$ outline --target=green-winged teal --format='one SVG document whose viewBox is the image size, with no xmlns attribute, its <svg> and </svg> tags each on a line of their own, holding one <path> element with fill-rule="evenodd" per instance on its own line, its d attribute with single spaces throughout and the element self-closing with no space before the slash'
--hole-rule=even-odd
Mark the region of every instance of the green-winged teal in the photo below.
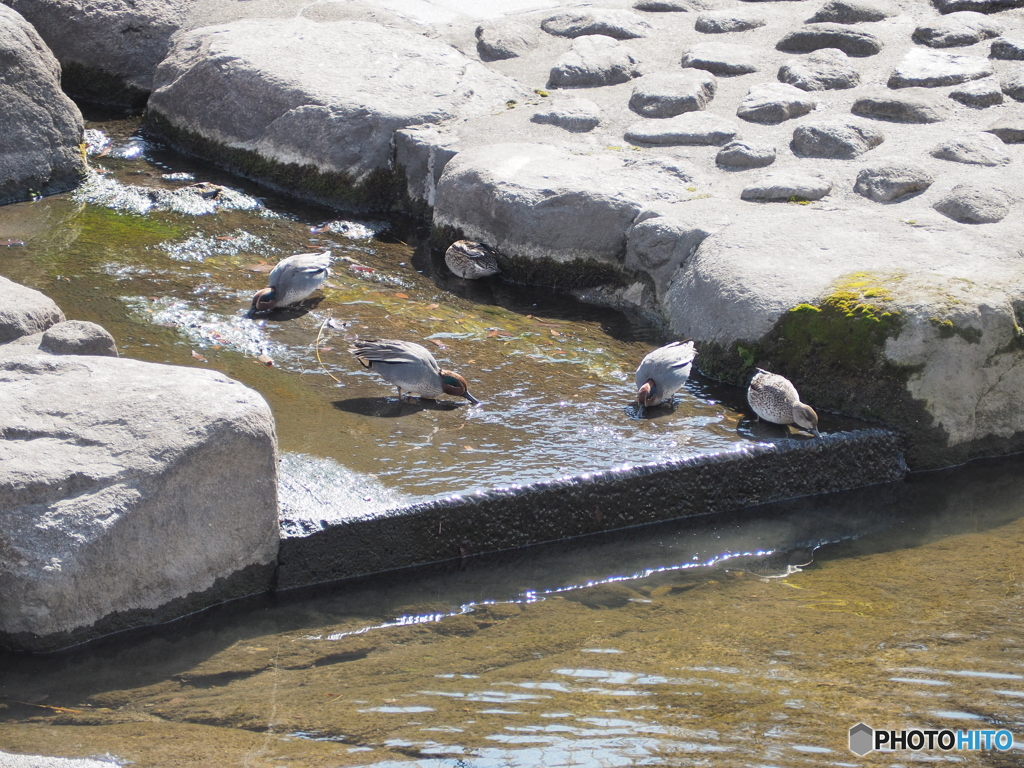
<svg viewBox="0 0 1024 768">
<path fill-rule="evenodd" d="M 787 378 L 758 368 L 749 385 L 747 395 L 748 402 L 758 417 L 773 423 L 784 425 L 794 424 L 820 437 L 820 433 L 817 428 L 818 418 L 814 410 L 809 406 L 801 402 L 796 388 Z"/>
<path fill-rule="evenodd" d="M 674 394 L 687 382 L 696 353 L 692 340 L 674 342 L 654 350 L 644 357 L 635 374 L 635 383 L 638 389 L 637 400 L 641 413 L 644 407 L 655 406 L 666 401 L 671 402 L 674 398 Z"/>
<path fill-rule="evenodd" d="M 431 353 L 420 344 L 399 340 L 356 340 L 350 350 L 364 367 L 374 370 L 390 383 L 396 386 L 401 401 L 403 391 L 419 394 L 422 398 L 435 399 L 442 394 L 464 397 L 476 405 L 480 402 L 469 393 L 467 381 L 458 374 L 441 368 Z"/>
<path fill-rule="evenodd" d="M 257 292 L 253 298 L 249 315 L 291 305 L 301 301 L 306 298 L 324 283 L 330 272 L 331 250 L 320 253 L 311 253 L 292 255 L 281 260 L 270 273 L 268 280 L 269 286 Z"/>
<path fill-rule="evenodd" d="M 459 240 L 452 244 L 445 253 L 445 263 L 452 272 L 463 279 L 478 279 L 491 276 L 499 273 L 499 269 L 494 251 L 484 244 L 467 240 Z"/>
</svg>

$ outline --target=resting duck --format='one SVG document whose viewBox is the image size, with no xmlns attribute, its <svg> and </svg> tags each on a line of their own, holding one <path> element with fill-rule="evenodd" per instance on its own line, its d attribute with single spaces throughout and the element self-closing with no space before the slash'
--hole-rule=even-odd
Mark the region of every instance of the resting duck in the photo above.
<svg viewBox="0 0 1024 768">
<path fill-rule="evenodd" d="M 398 389 L 398 398 L 402 400 L 402 391 L 419 394 L 421 398 L 435 399 L 442 394 L 464 397 L 474 404 L 479 404 L 478 400 L 469 393 L 467 381 L 458 374 L 441 368 L 431 353 L 421 345 L 412 342 L 382 339 L 378 340 L 356 340 L 350 351 L 365 368 L 374 370 Z"/>
<path fill-rule="evenodd" d="M 748 387 L 747 398 L 750 405 L 758 417 L 770 422 L 783 425 L 793 424 L 811 432 L 817 437 L 821 436 L 817 428 L 818 418 L 815 411 L 809 406 L 801 402 L 796 388 L 787 378 L 758 368 Z"/>
<path fill-rule="evenodd" d="M 667 401 L 672 402 L 677 391 L 684 386 L 690 374 L 692 363 L 697 354 L 692 340 L 677 341 L 656 349 L 644 357 L 635 374 L 635 383 L 638 389 L 637 400 L 641 414 L 644 407 L 655 406 Z"/>
<path fill-rule="evenodd" d="M 459 240 L 452 244 L 445 253 L 445 263 L 452 272 L 463 279 L 478 279 L 494 275 L 500 272 L 494 251 L 484 244 L 467 240 Z"/>
<path fill-rule="evenodd" d="M 311 253 L 292 255 L 281 260 L 270 273 L 268 280 L 269 286 L 258 291 L 253 298 L 249 316 L 298 303 L 306 298 L 322 285 L 330 273 L 331 250 L 320 253 Z"/>
</svg>

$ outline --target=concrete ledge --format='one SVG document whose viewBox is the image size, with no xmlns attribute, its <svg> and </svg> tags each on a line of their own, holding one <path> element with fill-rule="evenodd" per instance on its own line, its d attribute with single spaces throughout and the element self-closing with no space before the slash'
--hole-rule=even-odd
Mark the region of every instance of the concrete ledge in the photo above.
<svg viewBox="0 0 1024 768">
<path fill-rule="evenodd" d="M 341 523 L 331 523 L 308 535 L 281 538 L 276 589 L 288 589 L 466 557 L 674 519 L 730 512 L 755 505 L 900 480 L 908 473 L 900 435 L 885 429 L 828 434 L 819 440 L 787 440 L 666 463 L 634 467 L 466 496 L 454 496 Z"/>
</svg>

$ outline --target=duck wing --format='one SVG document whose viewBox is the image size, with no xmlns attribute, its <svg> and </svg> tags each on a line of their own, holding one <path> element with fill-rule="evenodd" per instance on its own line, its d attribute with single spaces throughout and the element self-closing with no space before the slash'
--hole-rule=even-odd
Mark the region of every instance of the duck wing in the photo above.
<svg viewBox="0 0 1024 768">
<path fill-rule="evenodd" d="M 360 361 L 367 365 L 376 362 L 397 365 L 427 366 L 436 373 L 440 374 L 440 366 L 430 352 L 422 346 L 416 343 L 399 340 L 356 340 L 350 350 Z"/>
</svg>

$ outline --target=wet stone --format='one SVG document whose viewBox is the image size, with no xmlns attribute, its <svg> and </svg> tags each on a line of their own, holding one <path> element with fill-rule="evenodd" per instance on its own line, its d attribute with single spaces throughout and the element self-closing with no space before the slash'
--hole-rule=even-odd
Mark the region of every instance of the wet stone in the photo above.
<svg viewBox="0 0 1024 768">
<path fill-rule="evenodd" d="M 777 124 L 789 119 L 807 114 L 816 108 L 818 102 L 802 90 L 786 83 L 769 83 L 751 87 L 738 108 L 737 115 L 747 121 L 764 124 Z"/>
<path fill-rule="evenodd" d="M 600 122 L 600 107 L 590 100 L 572 97 L 555 97 L 545 109 L 538 110 L 531 118 L 533 123 L 554 125 L 572 132 L 587 132 L 596 127 Z"/>
<path fill-rule="evenodd" d="M 703 110 L 713 99 L 717 88 L 717 81 L 714 75 L 703 70 L 691 69 L 680 72 L 659 73 L 645 76 L 636 81 L 629 103 L 630 109 L 645 117 L 654 118 L 668 118 L 687 112 Z"/>
<path fill-rule="evenodd" d="M 942 15 L 960 11 L 971 11 L 985 13 L 992 13 L 1014 8 L 1024 7 L 1024 0 L 932 0 L 933 5 Z"/>
<path fill-rule="evenodd" d="M 813 91 L 854 88 L 860 83 L 860 74 L 849 64 L 849 57 L 843 51 L 832 48 L 825 48 L 785 62 L 779 69 L 778 80 L 806 91 Z"/>
<path fill-rule="evenodd" d="M 1001 118 L 985 131 L 991 133 L 999 138 L 1005 143 L 1009 144 L 1018 143 L 1024 143 L 1024 117 L 1011 115 Z"/>
<path fill-rule="evenodd" d="M 1003 93 L 1018 102 L 1024 102 L 1024 66 L 1018 64 L 1014 69 L 1003 72 L 1000 78 L 1001 89 Z"/>
<path fill-rule="evenodd" d="M 891 16 L 895 15 L 896 11 L 888 5 L 879 3 L 870 2 L 870 0 L 829 0 L 809 19 L 807 23 L 818 23 L 827 22 L 845 24 L 880 21 Z"/>
<path fill-rule="evenodd" d="M 625 134 L 626 141 L 641 144 L 670 145 L 722 145 L 736 138 L 738 134 L 738 127 L 729 120 L 704 112 L 691 112 L 663 120 L 646 120 L 635 123 L 628 128 Z"/>
<path fill-rule="evenodd" d="M 893 202 L 927 189 L 934 181 L 932 175 L 924 168 L 918 164 L 900 160 L 879 161 L 861 169 L 857 176 L 854 188 L 855 192 L 873 201 L 883 203 Z"/>
<path fill-rule="evenodd" d="M 819 200 L 829 194 L 833 185 L 829 182 L 818 177 L 791 171 L 782 171 L 765 174 L 756 182 L 743 189 L 741 199 L 749 201 L 778 202 Z"/>
<path fill-rule="evenodd" d="M 485 60 L 499 60 L 520 57 L 528 53 L 538 45 L 539 33 L 535 26 L 509 19 L 502 19 L 484 23 L 477 27 L 476 32 L 478 54 Z"/>
<path fill-rule="evenodd" d="M 889 77 L 888 84 L 889 88 L 901 88 L 918 86 L 927 87 L 937 87 L 957 84 L 990 76 L 994 71 L 989 61 L 975 56 L 957 55 L 919 49 L 911 49 Z"/>
<path fill-rule="evenodd" d="M 988 186 L 966 183 L 957 185 L 944 196 L 934 203 L 933 208 L 940 213 L 959 223 L 972 224 L 994 223 L 1002 220 L 1010 211 L 1010 198 L 1005 192 Z"/>
<path fill-rule="evenodd" d="M 791 147 L 798 156 L 840 159 L 852 159 L 872 149 L 884 141 L 884 133 L 869 125 L 841 122 L 823 122 L 798 126 L 794 131 Z"/>
<path fill-rule="evenodd" d="M 998 78 L 991 77 L 965 83 L 950 91 L 949 98 L 967 106 L 977 108 L 983 108 L 1003 103 L 1004 98 Z"/>
<path fill-rule="evenodd" d="M 725 144 L 716 155 L 716 163 L 724 168 L 743 169 L 759 168 L 769 166 L 775 161 L 777 152 L 774 146 L 754 144 L 750 142 L 737 140 Z"/>
<path fill-rule="evenodd" d="M 1002 37 L 994 40 L 991 45 L 989 57 L 993 59 L 1006 60 L 1024 60 L 1024 38 L 1017 37 L 1013 38 Z"/>
<path fill-rule="evenodd" d="M 946 120 L 950 113 L 950 103 L 941 95 L 924 88 L 909 88 L 896 91 L 883 88 L 876 88 L 866 93 L 856 100 L 850 109 L 852 113 L 860 116 L 896 122 L 913 123 L 933 123 Z"/>
<path fill-rule="evenodd" d="M 758 52 L 754 47 L 725 43 L 703 43 L 695 45 L 683 55 L 681 65 L 685 68 L 690 67 L 707 71 L 719 76 L 731 76 L 747 74 L 757 71 Z"/>
<path fill-rule="evenodd" d="M 572 48 L 556 61 L 550 72 L 549 85 L 553 87 L 589 87 L 609 85 L 626 82 L 640 75 L 639 62 L 632 51 L 610 37 L 594 35 L 589 35 L 574 40 Z"/>
<path fill-rule="evenodd" d="M 561 13 L 546 19 L 541 23 L 541 28 L 550 34 L 563 37 L 575 38 L 590 35 L 602 35 L 621 40 L 645 37 L 652 29 L 649 23 L 631 11 L 620 9 L 595 9 L 584 12 L 571 12 Z"/>
<path fill-rule="evenodd" d="M 749 15 L 734 9 L 721 10 L 704 12 L 699 15 L 695 23 L 695 31 L 707 34 L 719 34 L 746 31 L 764 26 L 767 22 L 764 18 Z"/>
<path fill-rule="evenodd" d="M 954 162 L 992 167 L 1011 163 L 1011 157 L 1006 149 L 1006 145 L 995 135 L 985 132 L 969 134 L 945 141 L 932 149 L 930 153 L 933 157 Z"/>
<path fill-rule="evenodd" d="M 960 47 L 972 45 L 1002 34 L 1004 25 L 980 12 L 964 11 L 950 14 L 931 23 L 918 26 L 912 36 L 914 42 L 934 48 Z"/>
<path fill-rule="evenodd" d="M 786 35 L 776 45 L 777 50 L 789 53 L 807 53 L 826 48 L 836 48 L 853 57 L 865 57 L 877 54 L 882 48 L 882 42 L 869 32 L 844 26 L 839 24 L 822 23 L 820 24 L 809 24 Z"/>
</svg>

